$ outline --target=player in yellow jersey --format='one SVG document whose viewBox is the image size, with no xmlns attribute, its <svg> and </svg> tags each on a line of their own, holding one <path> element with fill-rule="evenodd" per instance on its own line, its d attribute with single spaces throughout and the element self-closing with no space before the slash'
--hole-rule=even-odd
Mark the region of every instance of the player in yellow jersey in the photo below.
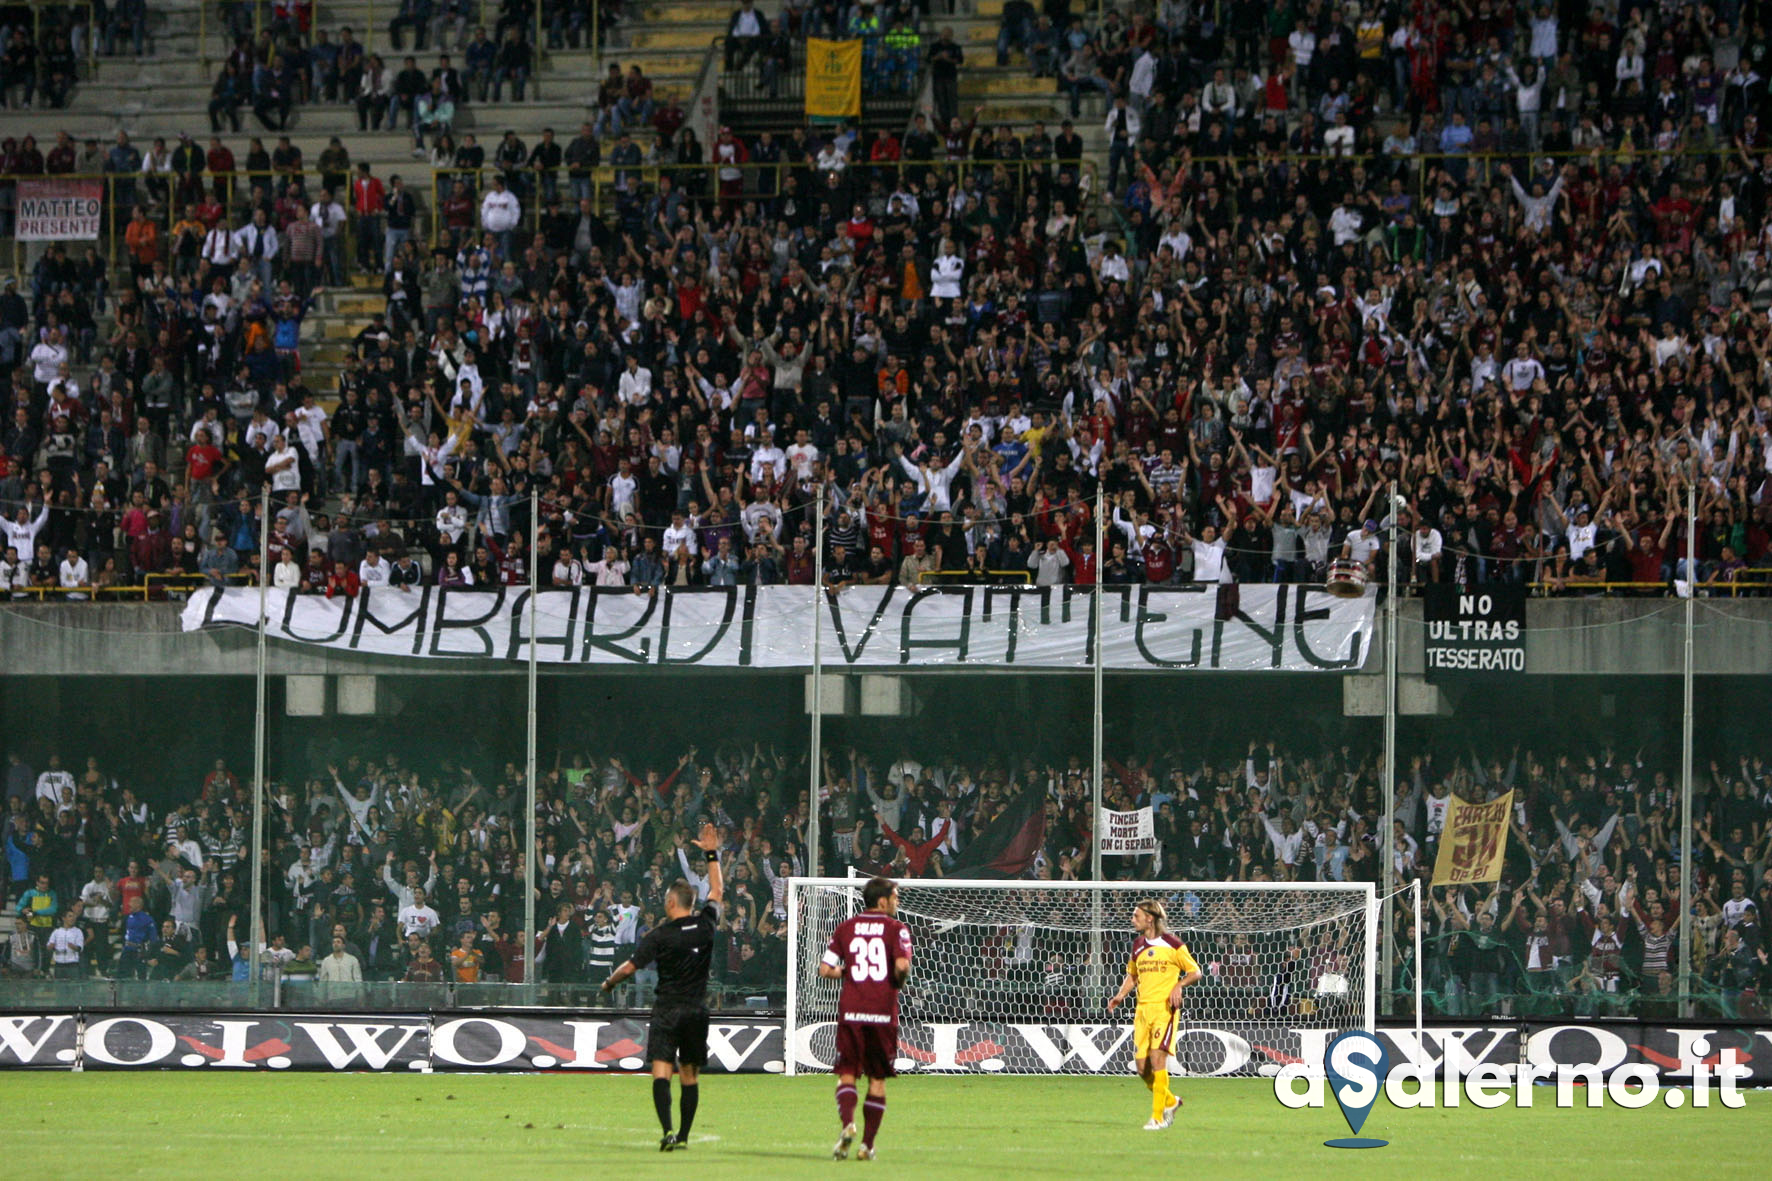
<svg viewBox="0 0 1772 1181">
<path fill-rule="evenodd" d="M 1184 990 L 1202 978 L 1200 968 L 1182 941 L 1166 930 L 1166 910 L 1160 901 L 1152 899 L 1138 902 L 1130 918 L 1137 935 L 1124 982 L 1107 1006 L 1110 1013 L 1136 989 L 1137 995 L 1134 1023 L 1134 1040 L 1137 1068 L 1152 1096 L 1152 1115 L 1144 1130 L 1158 1130 L 1169 1127 L 1181 1102 L 1169 1089 L 1167 1064 L 1178 1024 Z"/>
</svg>

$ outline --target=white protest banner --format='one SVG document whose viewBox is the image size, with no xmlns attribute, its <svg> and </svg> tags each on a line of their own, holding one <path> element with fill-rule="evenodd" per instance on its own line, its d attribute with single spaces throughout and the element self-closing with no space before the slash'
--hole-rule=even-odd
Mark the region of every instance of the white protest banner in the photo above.
<svg viewBox="0 0 1772 1181">
<path fill-rule="evenodd" d="M 823 593 L 825 666 L 852 669 L 1087 669 L 1093 664 L 1092 588 L 1019 586 L 914 588 L 865 586 Z M 547 665 L 684 666 L 791 670 L 811 667 L 813 588 L 802 586 L 661 589 L 643 596 L 621 588 L 542 591 L 536 608 L 537 660 Z M 1372 631 L 1374 599 L 1337 599 L 1316 586 L 1270 585 L 1241 587 L 1238 611 L 1218 619 L 1216 585 L 1117 586 L 1104 589 L 1103 665 L 1114 670 L 1345 671 L 1364 664 Z M 432 586 L 406 590 L 384 586 L 350 599 L 268 591 L 268 638 L 382 656 L 520 661 L 529 657 L 527 590 L 518 586 L 469 591 Z M 180 615 L 186 632 L 222 625 L 256 626 L 260 592 L 253 588 L 204 589 L 193 594 Z"/>
<path fill-rule="evenodd" d="M 1130 811 L 1114 811 L 1102 809 L 1099 830 L 1102 855 L 1145 855 L 1157 852 L 1157 843 L 1154 833 L 1152 807 L 1146 807 Z"/>
</svg>

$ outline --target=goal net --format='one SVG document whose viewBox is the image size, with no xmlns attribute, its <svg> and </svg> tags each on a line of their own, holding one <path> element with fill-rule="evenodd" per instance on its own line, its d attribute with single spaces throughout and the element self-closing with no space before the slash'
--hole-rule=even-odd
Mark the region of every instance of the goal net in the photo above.
<svg viewBox="0 0 1772 1181">
<path fill-rule="evenodd" d="M 1105 1005 L 1123 980 L 1134 940 L 1130 913 L 1145 897 L 1163 900 L 1170 930 L 1187 944 L 1205 977 L 1187 991 L 1170 1070 L 1191 1075 L 1253 1075 L 1315 1053 L 1341 1028 L 1374 1028 L 1378 914 L 1371 884 L 1106 883 L 901 880 L 899 918 L 912 929 L 912 975 L 902 994 L 898 1070 L 1019 1073 L 1115 1073 L 1132 1069 L 1132 999 L 1109 1015 Z M 861 911 L 863 880 L 794 878 L 789 886 L 789 961 L 786 1072 L 830 1070 L 833 1059 L 840 982 L 819 977 L 817 968 L 835 925 Z"/>
</svg>

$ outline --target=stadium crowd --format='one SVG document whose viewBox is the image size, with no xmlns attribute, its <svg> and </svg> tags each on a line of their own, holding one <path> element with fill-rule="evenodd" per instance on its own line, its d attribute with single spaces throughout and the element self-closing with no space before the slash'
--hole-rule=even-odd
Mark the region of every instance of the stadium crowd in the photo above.
<svg viewBox="0 0 1772 1181">
<path fill-rule="evenodd" d="M 1712 765 L 1697 802 L 1696 896 L 1680 906 L 1676 794 L 1667 771 L 1609 747 L 1414 757 L 1401 782 L 1395 832 L 1384 836 L 1377 762 L 1369 752 L 1251 741 L 1245 750 L 1166 747 L 1110 764 L 1103 793 L 1108 809 L 1154 808 L 1156 854 L 1105 859 L 1117 879 L 1378 882 L 1389 854 L 1401 885 L 1430 874 L 1451 794 L 1473 801 L 1516 792 L 1507 867 L 1497 885 L 1426 892 L 1424 979 L 1441 1013 L 1654 1012 L 1673 1003 L 1679 921 L 1696 924 L 1698 971 L 1725 1012 L 1754 1012 L 1771 981 L 1761 917 L 1772 903 L 1772 768 L 1759 759 Z M 439 982 L 524 979 L 522 770 L 443 757 L 419 764 L 389 752 L 311 768 L 268 787 L 264 875 L 267 960 L 291 979 Z M 173 980 L 245 980 L 251 792 L 223 759 L 198 783 L 147 783 L 119 770 L 49 755 L 39 771 L 14 753 L 7 768 L 5 837 L 15 973 Z M 658 763 L 577 751 L 542 771 L 537 793 L 538 979 L 554 986 L 597 982 L 660 917 L 663 890 L 680 876 L 706 888 L 683 835 L 705 818 L 721 825 L 729 874 L 718 980 L 734 994 L 778 992 L 785 977 L 785 878 L 805 871 L 806 767 L 772 747 L 728 743 L 707 754 L 692 746 Z M 1017 877 L 1051 881 L 1088 878 L 1089 789 L 1084 759 L 985 754 L 926 762 L 898 747 L 877 756 L 848 749 L 827 751 L 820 795 L 824 873 L 933 878 L 966 867 L 1024 814 L 1043 831 Z M 1215 971 L 1259 998 L 1274 985 L 1224 948 Z M 1395 987 L 1411 988 L 1411 914 L 1400 900 Z M 1299 980 L 1271 1003 L 1289 1004 L 1314 992 Z"/>
<path fill-rule="evenodd" d="M 1338 9 L 1312 7 L 1282 42 L 1166 31 L 1139 16 L 1063 23 L 1112 96 L 1104 184 L 1074 129 L 915 120 L 905 134 L 802 130 L 747 142 L 723 130 L 700 167 L 651 174 L 626 122 L 609 157 L 619 181 L 610 208 L 592 207 L 587 189 L 600 138 L 450 149 L 461 180 L 436 211 L 438 247 L 423 248 L 416 187 L 366 174 L 336 140 L 319 161 L 320 188 L 289 141 L 250 153 L 279 183 L 238 183 L 190 142 L 122 194 L 139 223 L 127 280 L 55 249 L 36 267 L 29 294 L 0 295 L 0 363 L 10 368 L 13 410 L 4 426 L 14 585 L 62 586 L 61 564 L 121 583 L 179 564 L 251 565 L 253 510 L 235 499 L 271 479 L 297 570 L 310 570 L 303 534 L 337 537 L 353 575 L 360 544 L 420 550 L 425 577 L 450 581 L 521 569 L 529 482 L 544 488 L 542 571 L 566 582 L 694 584 L 737 576 L 796 579 L 805 505 L 820 484 L 837 512 L 835 582 L 957 570 L 1057 579 L 1248 581 L 1316 579 L 1344 552 L 1381 573 L 1382 485 L 1399 481 L 1411 581 L 1661 584 L 1683 572 L 1683 488 L 1700 489 L 1699 580 L 1734 583 L 1765 567 L 1771 163 L 1758 123 L 1766 86 L 1740 86 L 1758 48 L 1731 26 L 1633 8 L 1620 23 L 1594 8 L 1579 25 L 1542 12 L 1519 30 L 1481 5 L 1387 18 L 1387 43 L 1403 37 L 1412 83 L 1335 64 L 1361 42 Z M 347 232 L 363 268 L 383 270 L 387 304 L 331 390 L 310 390 L 300 375 L 305 298 L 346 271 Z M 1629 107 L 1643 40 L 1659 48 L 1653 73 L 1675 140 L 1649 135 Z M 1494 75 L 1546 68 L 1529 137 L 1516 110 L 1496 115 Z M 1091 499 L 1099 482 L 1114 506 L 1109 554 L 1091 552 Z M 197 201 L 164 243 L 143 206 L 180 197 Z M 97 340 L 99 299 L 114 299 L 113 330 Z M 1701 71 L 1727 71 L 1707 107 Z M 1353 141 L 1320 138 L 1346 120 Z"/>
<path fill-rule="evenodd" d="M 1104 169 L 1074 128 L 961 117 L 945 33 L 928 46 L 936 107 L 902 132 L 812 128 L 698 144 L 619 69 L 572 142 L 456 144 L 436 102 L 478 101 L 535 10 L 513 0 L 483 78 L 469 58 L 366 92 L 325 67 L 318 32 L 248 46 L 215 126 L 251 105 L 270 128 L 303 104 L 352 104 L 362 127 L 406 116 L 425 161 L 451 178 L 444 200 L 353 160 L 338 139 L 310 167 L 287 135 L 238 164 L 229 147 L 10 143 L 1 173 L 108 171 L 129 238 L 127 267 L 58 247 L 1 292 L 3 582 L 12 594 L 99 597 L 151 574 L 338 594 L 425 581 L 458 588 L 527 581 L 628 588 L 810 581 L 819 548 L 831 584 L 916 582 L 938 572 L 1039 583 L 1320 580 L 1342 554 L 1380 576 L 1387 523 L 1404 528 L 1409 582 L 1525 581 L 1563 592 L 1603 583 L 1743 582 L 1768 564 L 1767 454 L 1772 447 L 1772 150 L 1765 129 L 1772 44 L 1749 12 L 1705 7 L 1228 5 L 1222 26 L 1185 4 L 1085 18 L 1064 1 L 1006 6 L 997 56 L 1057 77 L 1079 120 L 1085 91 L 1103 95 Z M 1516 780 L 1525 793 L 1507 888 L 1431 898 L 1435 988 L 1456 1008 L 1521 988 L 1603 1007 L 1619 988 L 1665 994 L 1670 925 L 1682 909 L 1703 933 L 1706 977 L 1731 996 L 1763 985 L 1767 781 L 1760 765 L 1716 771 L 1692 908 L 1675 897 L 1667 775 L 1606 752 L 1521 755 L 1511 767 L 1456 760 L 1414 768 L 1403 832 L 1378 838 L 1370 757 L 1254 750 L 1250 761 L 1151 753 L 1115 770 L 1115 804 L 1156 803 L 1165 852 L 1131 875 L 1372 877 L 1387 854 L 1407 873 L 1430 862 L 1445 792 Z M 269 927 L 283 972 L 324 972 L 338 925 L 364 979 L 523 972 L 516 771 L 343 754 L 273 792 Z M 246 797 L 224 765 L 199 788 L 145 796 L 124 771 L 33 769 L 12 761 L 5 847 L 25 971 L 234 975 Z M 801 864 L 801 768 L 757 749 L 651 770 L 588 757 L 551 771 L 543 788 L 544 979 L 577 980 L 652 924 L 690 817 L 715 815 L 733 844 L 732 979 L 779 980 L 781 867 Z M 1087 823 L 1080 775 L 1016 763 L 918 766 L 899 755 L 880 773 L 863 755 L 830 768 L 828 865 L 942 873 L 1021 788 L 1046 793 L 1047 842 L 1032 874 L 1075 875 Z M 302 326 L 317 290 L 379 273 L 386 309 L 357 335 L 333 389 L 307 384 Z M 437 50 L 457 9 L 408 1 L 391 19 Z M 782 13 L 787 29 L 847 28 L 854 16 L 823 3 Z M 1686 487 L 1700 494 L 1699 570 L 1682 570 Z M 768 44 L 738 44 L 732 68 L 768 72 Z M 1109 503 L 1108 553 L 1092 549 L 1096 489 Z M 592 201 L 607 138 L 614 196 Z M 831 513 L 815 538 L 809 506 L 821 489 Z M 261 529 L 270 531 L 273 570 L 257 570 Z M 277 507 L 261 522 L 255 494 L 268 482 Z M 733 27 L 769 32 L 747 2 Z M 24 78 L 6 58 L 8 102 Z"/>
</svg>

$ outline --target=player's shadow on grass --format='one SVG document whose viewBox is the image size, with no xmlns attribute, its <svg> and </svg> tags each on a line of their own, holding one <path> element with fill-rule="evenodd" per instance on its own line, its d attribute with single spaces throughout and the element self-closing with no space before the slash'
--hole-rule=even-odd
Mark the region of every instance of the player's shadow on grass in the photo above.
<svg viewBox="0 0 1772 1181">
<path fill-rule="evenodd" d="M 732 1148 L 726 1147 L 719 1150 L 721 1157 L 745 1157 L 802 1162 L 809 1159 L 808 1151 L 787 1151 L 777 1150 Z M 828 1157 L 828 1150 L 824 1155 Z M 819 1154 L 810 1154 L 815 1157 Z"/>
</svg>

